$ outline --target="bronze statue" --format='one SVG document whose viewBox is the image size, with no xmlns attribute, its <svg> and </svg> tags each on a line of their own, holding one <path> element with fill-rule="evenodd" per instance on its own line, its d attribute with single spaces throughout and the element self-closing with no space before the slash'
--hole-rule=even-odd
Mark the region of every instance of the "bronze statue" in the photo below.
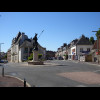
<svg viewBox="0 0 100 100">
<path fill-rule="evenodd" d="M 39 34 L 35 33 L 35 35 L 33 39 L 34 41 L 33 46 L 33 50 L 39 51 L 38 50 L 38 44 L 37 39 L 38 41 L 37 36 Z"/>
</svg>

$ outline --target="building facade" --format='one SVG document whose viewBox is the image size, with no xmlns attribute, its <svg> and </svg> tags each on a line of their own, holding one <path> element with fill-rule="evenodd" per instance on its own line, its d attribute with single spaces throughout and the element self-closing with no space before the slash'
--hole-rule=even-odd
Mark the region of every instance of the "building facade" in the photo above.
<svg viewBox="0 0 100 100">
<path fill-rule="evenodd" d="M 10 62 L 11 62 L 11 47 L 7 52 L 7 61 Z"/>
<path fill-rule="evenodd" d="M 50 50 L 46 51 L 46 58 L 47 60 L 51 60 L 51 59 L 55 58 L 55 53 L 57 52 L 53 51 L 48 51 Z"/>
<path fill-rule="evenodd" d="M 86 57 L 84 56 L 89 55 L 93 47 L 93 45 L 89 40 L 89 38 L 88 38 L 83 35 L 82 35 L 80 39 L 76 39 L 71 42 L 71 46 L 70 47 L 71 53 L 70 54 L 71 58 L 69 59 L 74 60 L 80 60 L 80 57 Z"/>
<path fill-rule="evenodd" d="M 57 58 L 62 57 L 64 59 L 65 59 L 65 55 L 68 55 L 68 60 L 80 60 L 81 57 L 86 57 L 84 56 L 89 55 L 90 51 L 91 52 L 93 45 L 94 44 L 90 43 L 89 38 L 88 38 L 83 35 L 78 39 L 76 39 L 70 42 L 71 43 L 67 45 L 67 43 L 64 47 L 64 45 L 59 48 L 58 49 L 56 53 L 56 57 L 59 57 Z"/>
<path fill-rule="evenodd" d="M 63 46 L 62 46 L 59 48 L 58 48 L 56 53 L 55 54 L 56 59 L 62 60 L 63 58 L 65 60 L 66 58 L 67 60 L 66 55 L 68 55 L 68 47 L 66 43 L 64 43 Z"/>
<path fill-rule="evenodd" d="M 20 31 L 14 39 L 13 37 L 11 48 L 11 62 L 23 62 L 21 61 L 27 60 L 31 53 L 32 53 L 34 40 L 31 38 L 30 40 L 27 35 L 24 34 L 26 33 L 21 33 Z M 39 54 L 42 54 L 42 58 L 46 59 L 45 58 L 46 52 L 46 48 L 44 48 L 41 46 L 40 45 L 38 42 L 38 50 Z"/>
<path fill-rule="evenodd" d="M 98 39 L 99 40 L 96 40 L 93 46 L 91 53 L 92 57 L 92 61 L 95 62 L 96 62 L 100 63 L 100 35 Z"/>
</svg>

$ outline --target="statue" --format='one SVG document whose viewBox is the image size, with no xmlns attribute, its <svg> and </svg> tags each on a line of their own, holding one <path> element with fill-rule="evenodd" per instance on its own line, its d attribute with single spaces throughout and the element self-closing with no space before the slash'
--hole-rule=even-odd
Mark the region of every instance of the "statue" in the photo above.
<svg viewBox="0 0 100 100">
<path fill-rule="evenodd" d="M 38 44 L 37 40 L 38 40 L 36 32 L 35 35 L 33 39 L 33 61 L 29 61 L 28 64 L 35 65 L 43 65 L 44 64 L 43 61 L 39 61 L 38 56 Z"/>
<path fill-rule="evenodd" d="M 35 35 L 33 39 L 34 41 L 33 46 L 34 48 L 32 49 L 38 51 L 38 44 L 37 39 L 38 41 L 37 36 L 38 34 L 35 33 Z"/>
</svg>

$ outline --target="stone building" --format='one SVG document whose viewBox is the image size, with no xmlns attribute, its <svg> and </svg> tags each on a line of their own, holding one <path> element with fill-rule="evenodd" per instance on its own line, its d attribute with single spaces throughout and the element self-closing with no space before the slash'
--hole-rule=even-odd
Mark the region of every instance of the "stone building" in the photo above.
<svg viewBox="0 0 100 100">
<path fill-rule="evenodd" d="M 12 48 L 8 49 L 7 54 L 7 61 L 10 62 L 11 62 L 11 49 Z"/>
<path fill-rule="evenodd" d="M 34 40 L 31 38 L 30 40 L 27 35 L 24 34 L 26 33 L 21 33 L 20 31 L 14 39 L 13 37 L 11 48 L 11 62 L 21 62 L 25 60 L 27 60 L 31 53 L 32 53 Z M 46 52 L 46 48 L 43 48 L 38 42 L 38 48 L 39 54 L 42 54 L 42 58 L 45 59 Z"/>
<path fill-rule="evenodd" d="M 60 60 L 65 59 L 66 59 L 66 55 L 68 55 L 68 47 L 66 43 L 64 43 L 63 46 L 62 45 L 59 49 L 58 47 L 56 54 L 55 52 L 55 57 Z"/>
<path fill-rule="evenodd" d="M 55 53 L 57 52 L 52 51 L 48 51 L 50 50 L 46 51 L 46 58 L 47 60 L 55 58 Z"/>
<path fill-rule="evenodd" d="M 91 52 L 92 56 L 92 60 L 93 62 L 97 62 L 100 63 L 100 35 L 98 39 L 99 40 L 96 40 L 94 44 Z"/>
</svg>

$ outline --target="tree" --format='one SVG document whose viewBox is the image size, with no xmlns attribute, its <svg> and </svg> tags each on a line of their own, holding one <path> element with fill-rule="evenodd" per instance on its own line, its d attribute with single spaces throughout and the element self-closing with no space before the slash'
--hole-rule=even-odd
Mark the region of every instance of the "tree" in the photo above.
<svg viewBox="0 0 100 100">
<path fill-rule="evenodd" d="M 93 44 L 94 44 L 95 40 L 94 41 L 94 37 L 90 37 L 89 41 Z"/>
<path fill-rule="evenodd" d="M 96 31 L 96 34 L 95 34 L 98 40 L 98 36 L 100 35 L 100 27 L 97 33 Z"/>
</svg>

